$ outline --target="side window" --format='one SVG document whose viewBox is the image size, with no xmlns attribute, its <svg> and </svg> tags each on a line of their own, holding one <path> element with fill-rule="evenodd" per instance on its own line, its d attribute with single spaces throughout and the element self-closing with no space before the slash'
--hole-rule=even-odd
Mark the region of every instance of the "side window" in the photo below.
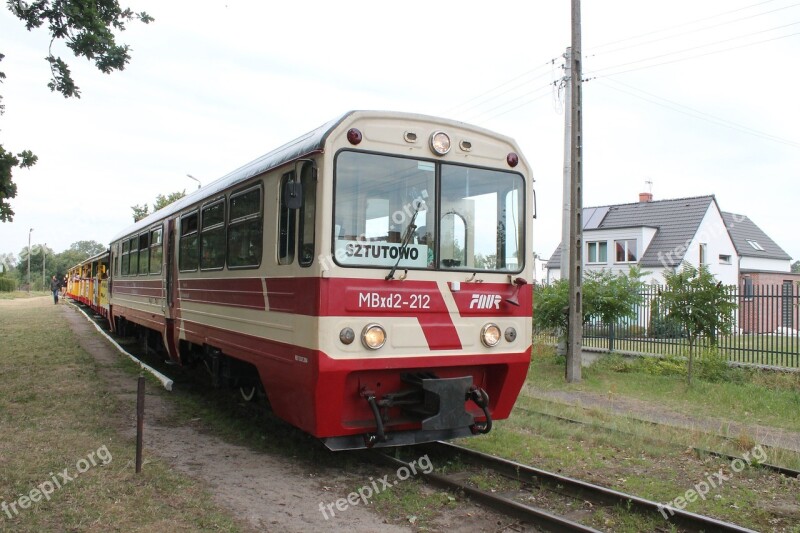
<svg viewBox="0 0 800 533">
<path fill-rule="evenodd" d="M 121 274 L 126 277 L 129 273 L 130 259 L 130 250 L 129 243 L 127 240 L 122 243 L 122 257 Z"/>
<path fill-rule="evenodd" d="M 229 268 L 255 268 L 260 265 L 262 256 L 263 232 L 262 190 L 261 185 L 231 195 L 228 201 L 229 221 L 227 239 L 227 262 Z"/>
<path fill-rule="evenodd" d="M 179 256 L 179 271 L 192 271 L 197 270 L 198 264 L 198 212 L 194 212 L 181 217 L 180 233 Z"/>
<path fill-rule="evenodd" d="M 150 231 L 149 273 L 154 274 L 161 274 L 161 269 L 163 257 L 163 230 L 162 226 Z"/>
<path fill-rule="evenodd" d="M 140 251 L 139 256 L 139 266 L 138 270 L 140 275 L 147 275 L 149 271 L 149 232 L 146 232 L 139 235 L 139 243 L 138 247 Z"/>
<path fill-rule="evenodd" d="M 208 205 L 202 208 L 201 252 L 200 267 L 203 270 L 216 269 L 223 269 L 225 262 L 225 200 L 223 199 Z"/>
<path fill-rule="evenodd" d="M 303 169 L 301 178 L 303 194 L 303 203 L 300 214 L 299 243 L 299 248 L 300 256 L 299 261 L 300 265 L 306 267 L 311 265 L 314 259 L 315 243 L 316 190 L 317 182 L 316 170 L 311 164 L 305 163 Z"/>
<path fill-rule="evenodd" d="M 129 239 L 130 253 L 130 275 L 138 275 L 138 237 L 134 237 Z"/>
<path fill-rule="evenodd" d="M 294 178 L 295 173 L 292 171 L 283 175 L 281 182 L 280 195 L 281 201 L 279 213 L 279 222 L 278 226 L 279 230 L 278 239 L 278 264 L 285 265 L 293 263 L 295 254 L 295 243 L 296 223 L 297 217 L 295 211 L 285 206 L 283 199 L 283 191 L 287 183 Z"/>
</svg>

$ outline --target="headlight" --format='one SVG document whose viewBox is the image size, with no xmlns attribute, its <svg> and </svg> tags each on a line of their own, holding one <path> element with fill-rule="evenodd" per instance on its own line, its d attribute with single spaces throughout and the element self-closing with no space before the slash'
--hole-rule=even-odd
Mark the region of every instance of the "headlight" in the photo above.
<svg viewBox="0 0 800 533">
<path fill-rule="evenodd" d="M 481 331 L 481 340 L 484 345 L 488 347 L 492 347 L 496 346 L 499 342 L 501 337 L 501 332 L 499 327 L 496 324 L 490 323 L 484 326 Z"/>
<path fill-rule="evenodd" d="M 431 149 L 438 155 L 444 155 L 448 153 L 450 149 L 451 143 L 449 136 L 445 133 L 440 131 L 436 131 L 431 135 L 430 142 Z"/>
<path fill-rule="evenodd" d="M 367 348 L 374 350 L 381 348 L 385 344 L 386 338 L 386 333 L 383 327 L 378 324 L 372 323 L 366 326 L 362 331 L 362 344 Z"/>
</svg>

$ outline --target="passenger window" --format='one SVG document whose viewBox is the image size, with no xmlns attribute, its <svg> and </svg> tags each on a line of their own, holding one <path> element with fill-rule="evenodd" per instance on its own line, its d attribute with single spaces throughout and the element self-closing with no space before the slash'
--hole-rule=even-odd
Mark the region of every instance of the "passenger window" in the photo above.
<svg viewBox="0 0 800 533">
<path fill-rule="evenodd" d="M 223 199 L 202 208 L 201 255 L 200 266 L 201 270 L 222 269 L 225 263 L 225 250 L 226 246 L 225 235 L 225 206 L 224 199 Z"/>
<path fill-rule="evenodd" d="M 129 273 L 130 257 L 130 250 L 129 243 L 130 242 L 126 241 L 122 243 L 122 261 L 121 270 L 122 268 L 121 274 L 126 277 Z"/>
<path fill-rule="evenodd" d="M 138 237 L 134 237 L 129 240 L 130 252 L 130 275 L 138 275 Z"/>
<path fill-rule="evenodd" d="M 150 274 L 161 274 L 161 269 L 163 257 L 163 228 L 159 226 L 159 228 L 152 230 L 150 234 L 150 261 L 149 270 Z"/>
<path fill-rule="evenodd" d="M 316 193 L 317 179 L 316 170 L 313 165 L 309 163 L 305 163 L 303 167 L 301 180 L 303 193 L 303 203 L 300 214 L 299 243 L 300 256 L 299 261 L 300 265 L 306 267 L 311 265 L 314 259 L 315 245 L 315 223 L 316 201 Z"/>
<path fill-rule="evenodd" d="M 262 256 L 263 238 L 262 192 L 261 187 L 257 187 L 231 195 L 228 202 L 230 222 L 228 226 L 227 243 L 227 262 L 229 268 L 255 268 L 260 265 Z"/>
<path fill-rule="evenodd" d="M 138 270 L 140 275 L 147 275 L 149 271 L 149 233 L 145 232 L 139 236 L 139 245 L 138 247 L 140 251 L 139 256 L 139 266 Z"/>
<path fill-rule="evenodd" d="M 195 212 L 185 215 L 181 219 L 181 232 L 179 248 L 179 271 L 193 271 L 197 270 L 198 264 L 198 214 L 195 210 Z"/>
<path fill-rule="evenodd" d="M 294 178 L 295 173 L 292 171 L 283 175 L 281 182 L 281 188 L 280 192 L 281 204 L 279 215 L 278 256 L 278 263 L 282 265 L 287 265 L 293 263 L 295 252 L 295 238 L 297 214 L 286 206 L 283 199 L 283 191 L 287 183 Z"/>
</svg>

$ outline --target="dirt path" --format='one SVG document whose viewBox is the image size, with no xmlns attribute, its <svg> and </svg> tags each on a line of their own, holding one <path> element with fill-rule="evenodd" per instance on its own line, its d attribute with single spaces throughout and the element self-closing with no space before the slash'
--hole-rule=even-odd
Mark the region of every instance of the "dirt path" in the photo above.
<svg viewBox="0 0 800 533">
<path fill-rule="evenodd" d="M 327 490 L 322 481 L 329 485 L 341 472 L 312 472 L 308 464 L 287 463 L 285 457 L 277 457 L 225 442 L 215 436 L 185 426 L 177 427 L 167 424 L 172 412 L 168 394 L 148 384 L 144 438 L 145 457 L 155 454 L 179 471 L 207 484 L 216 502 L 241 520 L 248 528 L 258 531 L 304 532 L 308 531 L 397 532 L 412 530 L 385 523 L 365 505 L 350 506 L 346 511 L 326 520 L 319 508 L 320 503 L 331 503 L 347 495 L 352 488 L 333 491 Z M 110 423 L 116 425 L 126 437 L 135 438 L 135 414 L 136 378 L 117 367 L 120 355 L 95 329 L 79 311 L 70 306 L 64 306 L 62 312 L 83 349 L 95 358 L 99 374 L 122 405 L 131 407 L 120 413 L 109 413 Z M 43 305 L 39 302 L 29 301 L 29 305 Z"/>
<path fill-rule="evenodd" d="M 751 424 L 747 424 L 720 418 L 703 418 L 689 415 L 667 409 L 663 406 L 640 400 L 624 397 L 610 398 L 606 395 L 583 391 L 548 391 L 528 387 L 525 392 L 529 397 L 560 403 L 604 410 L 635 419 L 699 431 L 712 434 L 736 437 L 743 435 L 751 437 L 757 442 L 766 445 L 800 452 L 800 433 L 785 429 Z"/>
</svg>

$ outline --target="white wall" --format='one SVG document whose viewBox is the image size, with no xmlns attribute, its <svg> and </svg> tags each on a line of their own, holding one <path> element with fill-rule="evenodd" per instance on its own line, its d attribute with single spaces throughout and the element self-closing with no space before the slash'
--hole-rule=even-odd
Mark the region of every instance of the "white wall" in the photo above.
<svg viewBox="0 0 800 533">
<path fill-rule="evenodd" d="M 737 253 L 723 220 L 716 203 L 712 202 L 709 207 L 694 237 L 687 248 L 684 259 L 695 267 L 699 266 L 700 244 L 705 242 L 707 251 L 706 263 L 711 273 L 725 285 L 738 285 L 738 270 L 739 266 Z M 730 264 L 724 264 L 720 262 L 719 255 L 730 255 Z"/>
<path fill-rule="evenodd" d="M 748 257 L 742 257 L 739 265 L 742 270 L 772 271 L 779 272 L 791 272 L 791 260 L 786 260 L 772 259 Z"/>
</svg>

